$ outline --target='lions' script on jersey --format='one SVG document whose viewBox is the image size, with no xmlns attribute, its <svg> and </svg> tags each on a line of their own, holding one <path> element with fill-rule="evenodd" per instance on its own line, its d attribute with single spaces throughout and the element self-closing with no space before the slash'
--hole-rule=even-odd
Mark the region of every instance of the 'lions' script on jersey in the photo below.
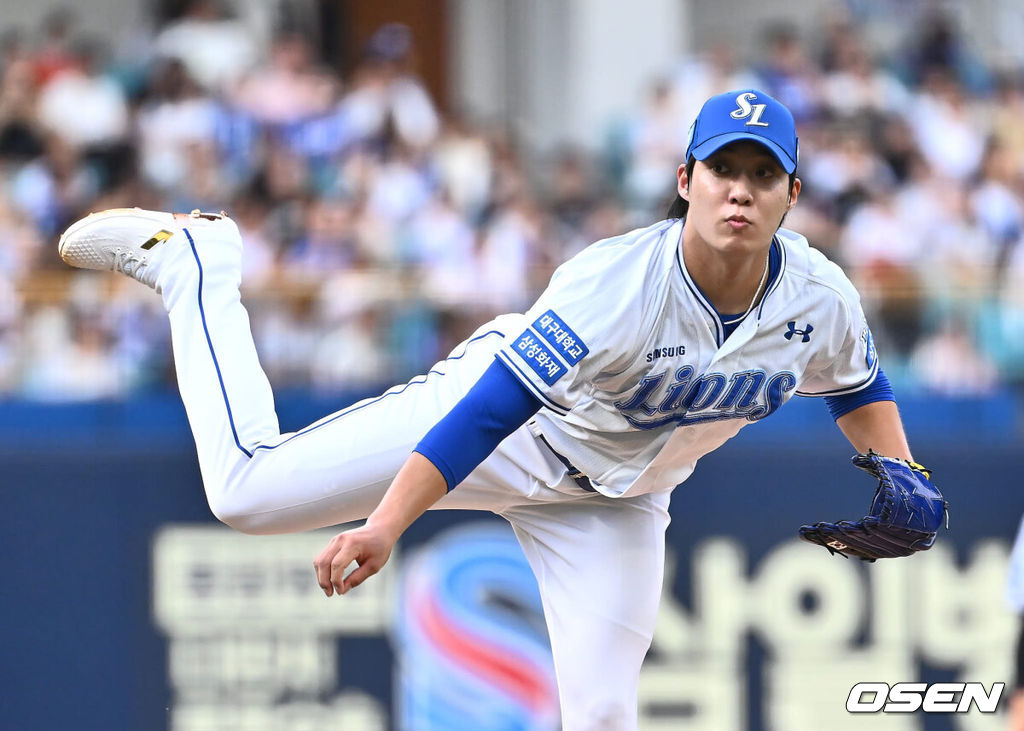
<svg viewBox="0 0 1024 731">
<path fill-rule="evenodd" d="M 728 338 L 719 315 L 688 274 L 681 252 L 682 220 L 673 219 L 592 245 L 557 269 L 548 288 L 526 314 L 517 316 L 497 357 L 545 404 L 530 426 L 594 482 L 597 490 L 614 497 L 671 489 L 690 475 L 698 459 L 731 438 L 744 426 L 769 416 L 795 394 L 810 396 L 838 395 L 862 389 L 872 382 L 879 366 L 857 292 L 842 271 L 796 233 L 780 228 L 772 244 L 773 273 L 761 302 Z"/>
</svg>

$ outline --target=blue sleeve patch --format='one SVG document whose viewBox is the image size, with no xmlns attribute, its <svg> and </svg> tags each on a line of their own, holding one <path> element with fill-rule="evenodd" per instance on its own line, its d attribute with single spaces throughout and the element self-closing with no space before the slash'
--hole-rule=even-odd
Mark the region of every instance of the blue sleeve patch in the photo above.
<svg viewBox="0 0 1024 731">
<path fill-rule="evenodd" d="M 873 367 L 875 362 L 877 359 L 877 354 L 870 328 L 865 324 L 861 337 L 864 343 L 866 350 L 866 354 L 865 358 L 866 364 L 869 368 Z"/>
<path fill-rule="evenodd" d="M 582 358 L 588 354 L 589 350 L 585 344 L 551 309 L 534 321 L 533 326 L 550 345 L 572 366 L 576 365 Z"/>
<path fill-rule="evenodd" d="M 567 369 L 549 349 L 542 343 L 538 339 L 533 332 L 528 329 L 517 339 L 513 345 L 514 350 L 518 352 L 522 358 L 537 374 L 547 385 L 553 385 L 560 377 L 566 373 Z"/>
</svg>

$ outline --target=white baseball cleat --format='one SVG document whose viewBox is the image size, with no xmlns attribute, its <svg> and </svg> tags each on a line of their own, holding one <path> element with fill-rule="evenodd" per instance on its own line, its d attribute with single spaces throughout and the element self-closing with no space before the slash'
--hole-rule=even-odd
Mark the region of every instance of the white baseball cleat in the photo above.
<svg viewBox="0 0 1024 731">
<path fill-rule="evenodd" d="M 181 237 L 174 238 L 189 221 L 210 221 L 224 219 L 223 215 L 203 213 L 196 210 L 189 214 L 177 214 L 132 208 L 116 208 L 90 214 L 69 226 L 61 236 L 58 245 L 59 254 L 67 264 L 78 268 L 121 272 L 160 292 L 158 278 L 162 263 L 176 253 L 186 251 Z"/>
</svg>

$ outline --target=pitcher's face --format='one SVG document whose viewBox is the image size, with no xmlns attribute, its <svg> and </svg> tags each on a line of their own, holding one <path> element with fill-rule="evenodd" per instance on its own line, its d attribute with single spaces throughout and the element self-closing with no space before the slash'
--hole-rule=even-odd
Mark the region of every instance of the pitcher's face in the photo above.
<svg viewBox="0 0 1024 731">
<path fill-rule="evenodd" d="M 796 204 L 801 185 L 798 178 L 790 191 L 789 177 L 777 160 L 765 147 L 755 142 L 743 140 L 725 146 L 703 160 L 696 161 L 691 175 L 688 180 L 684 164 L 678 170 L 678 188 L 680 195 L 690 203 L 685 226 L 693 226 L 698 239 L 712 249 L 724 254 L 759 253 L 767 249 L 786 212 Z"/>
</svg>

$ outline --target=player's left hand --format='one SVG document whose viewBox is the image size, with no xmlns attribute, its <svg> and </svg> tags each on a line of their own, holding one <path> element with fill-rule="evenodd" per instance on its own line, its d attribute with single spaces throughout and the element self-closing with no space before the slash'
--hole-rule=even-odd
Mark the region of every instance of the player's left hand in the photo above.
<svg viewBox="0 0 1024 731">
<path fill-rule="evenodd" d="M 879 483 L 868 515 L 858 521 L 822 522 L 801 527 L 798 532 L 804 540 L 824 546 L 832 553 L 872 562 L 879 558 L 908 556 L 931 547 L 944 520 L 948 523 L 948 504 L 936 486 L 932 484 L 930 471 L 918 464 L 879 455 L 869 450 L 868 454 L 859 454 L 853 458 L 853 464 L 876 477 Z"/>
<path fill-rule="evenodd" d="M 359 585 L 368 578 L 380 571 L 390 556 L 396 541 L 390 534 L 380 527 L 368 523 L 360 527 L 340 533 L 332 539 L 314 561 L 314 565 L 319 585 L 329 598 L 335 592 L 340 595 Z M 346 576 L 344 572 L 354 560 L 359 566 Z"/>
</svg>

